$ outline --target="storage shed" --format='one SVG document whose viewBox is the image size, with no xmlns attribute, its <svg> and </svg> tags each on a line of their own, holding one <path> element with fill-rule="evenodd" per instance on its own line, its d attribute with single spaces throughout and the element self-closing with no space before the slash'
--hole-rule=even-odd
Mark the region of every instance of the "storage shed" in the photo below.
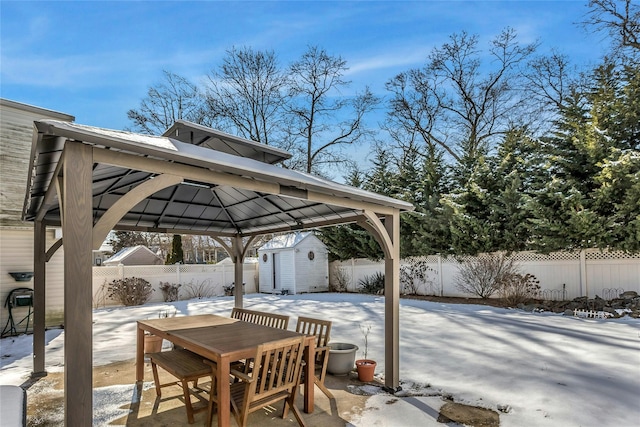
<svg viewBox="0 0 640 427">
<path fill-rule="evenodd" d="M 298 232 L 275 237 L 264 245 L 258 250 L 259 262 L 259 292 L 280 294 L 287 293 L 292 294 L 328 291 L 329 283 L 328 251 L 324 243 L 311 232 Z"/>
</svg>

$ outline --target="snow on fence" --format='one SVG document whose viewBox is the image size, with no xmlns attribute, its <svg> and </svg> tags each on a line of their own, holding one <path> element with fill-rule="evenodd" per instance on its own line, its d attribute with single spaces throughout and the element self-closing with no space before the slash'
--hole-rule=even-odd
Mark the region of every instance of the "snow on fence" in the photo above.
<svg viewBox="0 0 640 427">
<path fill-rule="evenodd" d="M 524 274 L 528 273 L 534 275 L 540 282 L 539 298 L 551 300 L 562 300 L 585 296 L 593 299 L 596 295 L 609 300 L 626 291 L 635 291 L 640 293 L 640 254 L 630 254 L 622 252 L 604 252 L 596 249 L 577 252 L 558 252 L 545 255 L 532 252 L 520 252 L 512 255 L 520 267 L 520 271 Z M 456 288 L 455 281 L 460 265 L 456 258 L 435 255 L 420 258 L 430 268 L 425 279 L 419 286 L 418 293 L 424 295 L 471 297 Z M 334 284 L 336 268 L 341 268 L 348 278 L 347 291 L 357 292 L 359 281 L 378 272 L 384 273 L 384 261 L 376 262 L 363 259 L 353 259 L 348 261 L 332 262 L 330 269 L 330 281 Z M 402 260 L 401 265 L 408 261 Z"/>
<path fill-rule="evenodd" d="M 201 291 L 212 296 L 224 295 L 224 287 L 229 286 L 234 282 L 234 263 L 222 263 L 215 264 L 186 264 L 143 266 L 102 266 L 93 268 L 93 283 L 94 307 L 109 305 L 120 304 L 107 298 L 106 286 L 114 280 L 135 277 L 144 279 L 150 283 L 154 290 L 148 302 L 163 302 L 163 294 L 159 288 L 161 283 L 180 284 L 179 293 L 181 299 L 191 292 Z M 256 292 L 258 280 L 258 262 L 245 262 L 243 268 L 244 286 L 246 294 Z"/>
</svg>

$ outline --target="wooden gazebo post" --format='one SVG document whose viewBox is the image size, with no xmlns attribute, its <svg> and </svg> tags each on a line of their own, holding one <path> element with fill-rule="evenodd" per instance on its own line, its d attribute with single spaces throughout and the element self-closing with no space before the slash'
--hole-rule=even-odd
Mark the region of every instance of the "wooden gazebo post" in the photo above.
<svg viewBox="0 0 640 427">
<path fill-rule="evenodd" d="M 46 375 L 44 351 L 45 347 L 46 297 L 46 227 L 42 220 L 37 220 L 34 223 L 34 300 L 33 304 L 34 310 L 33 345 L 33 354 L 34 356 L 32 377 L 38 377 Z"/>
<path fill-rule="evenodd" d="M 394 391 L 398 390 L 399 386 L 399 289 L 400 285 L 399 274 L 400 252 L 400 216 L 398 211 L 392 215 L 386 215 L 384 225 L 390 239 L 391 246 L 385 258 L 385 387 Z"/>
<path fill-rule="evenodd" d="M 63 153 L 62 177 L 56 177 L 61 208 L 65 252 L 64 261 L 64 315 L 65 335 L 64 354 L 65 426 L 91 426 L 93 421 L 92 378 L 92 239 L 86 237 L 92 235 L 92 173 L 93 159 L 91 146 L 67 140 Z"/>
</svg>

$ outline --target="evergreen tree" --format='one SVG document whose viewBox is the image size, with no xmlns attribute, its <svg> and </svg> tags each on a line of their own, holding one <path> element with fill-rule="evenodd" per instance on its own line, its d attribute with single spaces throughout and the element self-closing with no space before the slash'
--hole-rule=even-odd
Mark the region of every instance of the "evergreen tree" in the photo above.
<svg viewBox="0 0 640 427">
<path fill-rule="evenodd" d="M 451 252 L 451 234 L 449 226 L 449 219 L 446 215 L 441 202 L 442 195 L 448 192 L 448 172 L 441 155 L 433 153 L 422 157 L 422 163 L 416 167 L 408 164 L 401 167 L 400 178 L 401 186 L 407 189 L 405 199 L 415 205 L 415 211 L 404 213 L 401 218 L 401 236 L 402 240 L 401 251 L 401 256 L 417 256 Z"/>
<path fill-rule="evenodd" d="M 383 259 L 384 255 L 382 250 L 377 242 L 370 233 L 359 226 L 355 224 L 348 224 L 324 228 L 318 231 L 317 235 L 325 244 L 329 251 L 329 257 L 330 261 L 339 260 L 345 260 L 353 258 L 365 258 L 375 260 Z M 355 166 L 351 168 L 346 179 L 347 184 L 355 187 L 362 188 L 367 180 L 367 176 Z M 381 173 L 382 177 L 387 174 Z"/>
<path fill-rule="evenodd" d="M 636 150 L 617 151 L 612 155 L 611 159 L 605 160 L 601 171 L 595 178 L 600 185 L 594 196 L 595 209 L 601 215 L 603 226 L 603 232 L 599 237 L 599 246 L 613 248 L 631 252 L 640 252 L 640 153 Z"/>
<path fill-rule="evenodd" d="M 592 72 L 590 88 L 575 91 L 568 106 L 562 110 L 553 136 L 542 139 L 541 154 L 535 171 L 538 176 L 535 201 L 531 206 L 534 226 L 533 247 L 543 251 L 597 247 L 618 247 L 633 248 L 638 237 L 634 231 L 635 218 L 640 210 L 637 204 L 633 207 L 634 193 L 633 179 L 636 175 L 637 164 L 632 154 L 640 146 L 638 142 L 640 109 L 638 105 L 638 67 L 618 66 L 609 60 Z M 622 174 L 622 179 L 615 183 L 611 182 L 612 177 Z M 619 192 L 613 197 L 610 187 L 616 187 Z M 620 165 L 615 164 L 618 159 L 625 159 Z"/>
<path fill-rule="evenodd" d="M 512 129 L 505 137 L 498 148 L 496 156 L 490 159 L 491 169 L 495 181 L 493 189 L 489 219 L 492 228 L 494 244 L 491 251 L 521 251 L 527 249 L 530 235 L 528 212 L 525 208 L 530 198 L 530 190 L 531 180 L 528 168 L 528 163 L 536 148 L 536 143 L 526 135 L 526 129 Z"/>
<path fill-rule="evenodd" d="M 171 251 L 167 255 L 166 263 L 167 265 L 179 263 L 184 263 L 184 256 L 182 244 L 182 240 L 181 235 L 175 234 L 173 237 Z"/>
</svg>

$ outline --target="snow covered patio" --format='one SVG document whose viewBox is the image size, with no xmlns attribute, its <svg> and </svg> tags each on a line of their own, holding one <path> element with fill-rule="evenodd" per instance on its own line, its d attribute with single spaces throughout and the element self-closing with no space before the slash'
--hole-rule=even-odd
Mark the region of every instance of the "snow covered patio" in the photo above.
<svg viewBox="0 0 640 427">
<path fill-rule="evenodd" d="M 582 319 L 547 313 L 530 313 L 479 305 L 444 304 L 401 298 L 400 311 L 400 374 L 402 390 L 394 396 L 383 392 L 381 388 L 333 378 L 327 381 L 328 387 L 337 389 L 338 409 L 334 425 L 372 426 L 445 425 L 437 421 L 439 408 L 450 401 L 490 409 L 500 414 L 500 426 L 590 426 L 635 425 L 640 416 L 638 397 L 640 393 L 640 320 L 627 317 L 614 320 Z M 136 320 L 157 317 L 161 311 L 176 310 L 179 315 L 211 313 L 229 315 L 234 302 L 231 296 L 210 299 L 146 305 L 141 307 L 94 310 L 94 425 L 126 424 L 131 425 L 155 425 L 151 418 L 135 420 L 128 408 L 136 403 L 134 370 L 112 368 L 109 374 L 96 375 L 97 367 L 116 362 L 134 361 Z M 384 298 L 367 295 L 330 293 L 289 296 L 245 295 L 245 307 L 265 311 L 275 311 L 291 315 L 292 321 L 299 315 L 329 318 L 333 321 L 332 342 L 350 342 L 359 346 L 358 358 L 363 355 L 364 338 L 359 326 L 370 326 L 368 356 L 378 362 L 377 378 L 381 379 L 384 362 Z M 33 368 L 31 336 L 2 339 L 1 380 L 3 384 L 24 384 Z M 51 330 L 46 333 L 47 368 L 50 373 L 62 370 L 64 330 Z M 316 393 L 316 412 L 303 415 L 310 425 L 321 425 L 331 418 L 328 400 L 322 393 Z M 38 395 L 47 391 L 44 378 L 28 390 L 29 413 L 38 405 Z M 110 375 L 131 376 L 111 383 L 124 385 L 103 387 Z M 145 375 L 145 389 L 151 386 L 152 376 Z M 62 408 L 57 408 L 58 418 L 51 414 L 54 420 L 62 420 Z M 263 414 L 255 414 L 255 421 L 262 421 Z M 276 426 L 289 423 L 276 419 Z M 196 424 L 201 425 L 202 418 L 196 418 Z"/>
</svg>

